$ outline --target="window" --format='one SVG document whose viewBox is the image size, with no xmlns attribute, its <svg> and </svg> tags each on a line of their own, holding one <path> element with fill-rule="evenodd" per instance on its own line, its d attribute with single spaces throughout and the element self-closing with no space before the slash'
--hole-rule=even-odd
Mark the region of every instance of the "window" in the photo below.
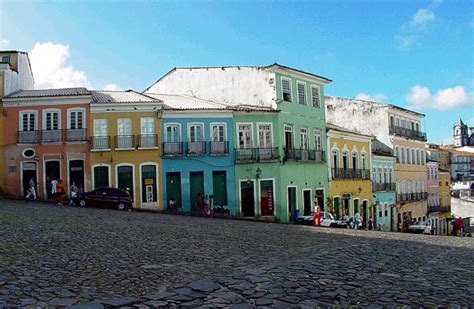
<svg viewBox="0 0 474 309">
<path fill-rule="evenodd" d="M 7 56 L 2 56 L 2 61 L 0 62 L 5 63 L 10 63 L 11 59 L 9 55 Z"/>
<path fill-rule="evenodd" d="M 141 127 L 141 131 L 140 131 L 142 135 L 148 135 L 155 134 L 155 127 L 154 118 L 152 117 L 143 117 L 140 119 Z"/>
<path fill-rule="evenodd" d="M 132 133 L 132 119 L 130 118 L 118 118 L 117 123 L 117 130 L 118 128 L 117 134 L 120 136 L 130 136 Z"/>
<path fill-rule="evenodd" d="M 320 108 L 320 91 L 319 86 L 313 85 L 312 84 L 311 89 L 312 101 L 313 107 Z"/>
<path fill-rule="evenodd" d="M 85 127 L 84 118 L 84 111 L 82 110 L 71 110 L 69 111 L 68 112 L 68 120 L 69 124 L 68 128 L 71 129 L 82 129 Z"/>
<path fill-rule="evenodd" d="M 367 153 L 362 153 L 361 155 L 362 171 L 363 175 L 365 175 L 365 170 L 367 169 L 366 154 Z"/>
<path fill-rule="evenodd" d="M 291 102 L 291 80 L 286 78 L 282 78 L 281 83 L 282 81 L 282 94 L 283 100 L 287 102 Z"/>
<path fill-rule="evenodd" d="M 345 149 L 342 153 L 343 166 L 343 170 L 344 168 L 345 170 L 349 168 L 348 155 L 348 151 L 345 151 Z"/>
<path fill-rule="evenodd" d="M 415 150 L 413 149 L 411 149 L 411 159 L 410 163 L 412 164 L 416 164 L 415 157 Z"/>
<path fill-rule="evenodd" d="M 353 152 L 352 155 L 352 167 L 354 170 L 358 169 L 359 165 L 358 167 L 358 154 L 357 152 Z"/>
<path fill-rule="evenodd" d="M 204 140 L 203 133 L 203 124 L 189 124 L 188 127 L 188 141 L 191 142 L 201 142 Z"/>
<path fill-rule="evenodd" d="M 251 148 L 253 143 L 252 138 L 252 129 L 251 124 L 238 124 L 238 148 L 244 149 Z"/>
<path fill-rule="evenodd" d="M 294 145 L 293 144 L 293 129 L 292 125 L 285 125 L 284 128 L 284 145 L 286 149 L 293 149 Z"/>
<path fill-rule="evenodd" d="M 377 183 L 378 182 L 377 179 L 377 171 L 376 167 L 373 167 L 372 172 L 372 178 L 373 182 Z"/>
<path fill-rule="evenodd" d="M 305 84 L 300 82 L 297 82 L 298 101 L 299 104 L 301 104 L 305 105 L 306 103 L 306 93 Z"/>
<path fill-rule="evenodd" d="M 44 111 L 43 128 L 43 130 L 58 130 L 60 126 L 60 120 L 59 111 Z"/>
<path fill-rule="evenodd" d="M 225 124 L 223 123 L 221 124 L 212 124 L 211 127 L 211 141 L 216 142 L 222 142 L 226 141 L 226 135 Z"/>
<path fill-rule="evenodd" d="M 337 149 L 333 149 L 335 150 L 332 150 L 332 160 L 333 168 L 338 168 L 339 166 L 339 153 Z"/>
<path fill-rule="evenodd" d="M 166 124 L 165 127 L 165 142 L 170 143 L 177 143 L 181 141 L 180 130 L 180 125 L 178 124 Z"/>
<path fill-rule="evenodd" d="M 20 131 L 35 131 L 37 126 L 36 117 L 36 112 L 30 111 L 32 112 L 21 112 L 20 115 Z"/>
<path fill-rule="evenodd" d="M 94 136 L 106 136 L 108 135 L 107 120 L 108 119 L 94 119 L 93 123 L 94 125 Z"/>
<path fill-rule="evenodd" d="M 271 133 L 271 125 L 269 124 L 259 124 L 258 127 L 258 134 L 259 148 L 272 148 Z"/>
<path fill-rule="evenodd" d="M 395 147 L 396 155 L 396 163 L 400 163 L 401 161 L 400 149 L 397 145 L 397 147 Z"/>
<path fill-rule="evenodd" d="M 315 129 L 314 132 L 315 150 L 318 151 L 322 151 L 322 144 L 321 129 Z"/>
<path fill-rule="evenodd" d="M 307 150 L 308 148 L 308 141 L 307 128 L 300 128 L 300 145 L 301 149 L 303 149 Z"/>
</svg>

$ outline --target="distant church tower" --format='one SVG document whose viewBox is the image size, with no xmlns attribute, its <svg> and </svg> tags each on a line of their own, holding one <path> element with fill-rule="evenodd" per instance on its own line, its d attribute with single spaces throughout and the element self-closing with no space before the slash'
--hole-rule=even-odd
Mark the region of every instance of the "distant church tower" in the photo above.
<svg viewBox="0 0 474 309">
<path fill-rule="evenodd" d="M 460 147 L 467 146 L 469 143 L 469 136 L 468 127 L 466 124 L 465 125 L 460 117 L 457 123 L 453 128 L 453 132 L 454 144 L 455 147 Z"/>
</svg>

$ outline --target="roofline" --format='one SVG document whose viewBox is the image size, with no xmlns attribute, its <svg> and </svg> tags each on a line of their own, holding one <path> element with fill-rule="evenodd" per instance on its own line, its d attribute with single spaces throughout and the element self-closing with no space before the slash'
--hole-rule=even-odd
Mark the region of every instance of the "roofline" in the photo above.
<svg viewBox="0 0 474 309">
<path fill-rule="evenodd" d="M 275 66 L 277 66 L 284 69 L 290 70 L 307 75 L 311 76 L 312 77 L 316 77 L 316 78 L 324 80 L 327 83 L 331 83 L 332 81 L 332 80 L 325 77 L 301 70 L 290 67 L 284 65 L 278 64 L 276 61 L 274 64 L 264 67 L 265 68 L 271 68 Z"/>
<path fill-rule="evenodd" d="M 334 98 L 347 100 L 360 101 L 365 102 L 378 104 L 383 106 L 390 107 L 404 111 L 420 116 L 425 117 L 426 115 L 422 113 L 420 113 L 401 107 L 395 105 L 390 103 L 386 103 L 368 100 L 358 99 L 345 97 L 337 96 L 326 95 L 325 98 Z"/>
<path fill-rule="evenodd" d="M 91 101 L 93 95 L 89 94 L 85 94 L 87 95 L 64 95 L 58 96 L 60 95 L 54 96 L 50 96 L 30 97 L 8 98 L 5 97 L 1 100 L 6 103 L 11 102 L 25 101 L 44 100 L 49 100 L 54 99 L 52 100 L 68 99 L 73 98 L 80 99 L 84 98 L 89 100 L 87 101 Z"/>
<path fill-rule="evenodd" d="M 376 136 L 374 135 L 370 135 L 361 133 L 357 131 L 351 131 L 348 129 L 341 127 L 329 122 L 326 122 L 326 129 L 329 130 L 333 130 L 341 132 L 353 134 L 361 136 L 369 137 L 372 139 L 376 138 Z"/>
<path fill-rule="evenodd" d="M 93 96 L 93 92 L 115 92 L 119 93 L 128 92 L 132 92 L 139 95 L 150 99 L 150 101 L 124 101 L 104 102 L 91 102 L 91 106 L 93 104 L 98 104 L 105 105 L 103 104 L 122 103 L 138 103 L 142 102 L 149 103 L 153 102 L 154 103 L 163 103 L 163 101 L 159 99 L 154 98 L 150 96 L 136 91 L 132 89 L 128 89 L 126 90 L 90 90 L 90 91 Z"/>
</svg>

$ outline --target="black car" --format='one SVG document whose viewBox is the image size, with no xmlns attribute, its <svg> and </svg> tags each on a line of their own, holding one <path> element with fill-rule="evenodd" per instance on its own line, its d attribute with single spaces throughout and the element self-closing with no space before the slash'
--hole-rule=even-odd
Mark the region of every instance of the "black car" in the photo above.
<svg viewBox="0 0 474 309">
<path fill-rule="evenodd" d="M 128 192 L 120 189 L 114 188 L 100 188 L 89 192 L 79 193 L 75 198 L 74 196 L 73 201 L 76 205 L 83 206 L 91 206 L 100 207 L 115 208 L 121 210 L 127 210 L 132 208 L 132 198 Z"/>
</svg>

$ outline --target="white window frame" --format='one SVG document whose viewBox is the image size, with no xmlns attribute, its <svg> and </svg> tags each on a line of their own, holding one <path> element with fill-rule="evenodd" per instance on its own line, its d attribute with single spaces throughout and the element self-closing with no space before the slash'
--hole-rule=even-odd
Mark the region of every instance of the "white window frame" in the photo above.
<svg viewBox="0 0 474 309">
<path fill-rule="evenodd" d="M 307 105 L 306 85 L 306 83 L 301 81 L 300 81 L 296 81 L 296 85 L 297 95 L 298 98 L 297 99 L 298 104 L 303 105 Z M 300 91 L 299 86 L 302 85 L 303 87 L 303 91 L 304 103 L 300 102 Z"/>
<path fill-rule="evenodd" d="M 127 117 L 123 118 L 117 118 L 117 135 L 120 136 L 129 136 L 133 134 L 133 121 L 131 117 Z M 129 133 L 121 134 L 120 129 L 120 122 L 123 121 L 125 125 L 129 123 L 129 129 L 130 129 Z"/>
<path fill-rule="evenodd" d="M 312 84 L 311 87 L 311 102 L 313 107 L 317 108 L 321 108 L 321 87 L 317 85 Z M 317 89 L 318 93 L 318 100 L 317 105 L 315 105 L 314 98 L 313 89 Z"/>
<path fill-rule="evenodd" d="M 300 139 L 300 149 L 309 150 L 309 143 L 308 132 L 308 128 L 306 127 L 300 127 L 299 133 Z M 304 137 L 306 144 L 305 148 L 303 148 L 303 137 Z"/>
<path fill-rule="evenodd" d="M 204 123 L 200 122 L 192 122 L 187 124 L 187 139 L 185 139 L 189 142 L 197 142 L 195 143 L 203 142 L 206 140 L 205 137 L 205 130 Z M 191 127 L 201 127 L 201 140 L 199 140 L 191 141 Z"/>
<path fill-rule="evenodd" d="M 47 130 L 46 125 L 47 121 L 46 116 L 48 113 L 58 113 L 58 128 L 56 129 L 50 129 L 53 130 L 60 130 L 62 129 L 61 122 L 61 110 L 56 108 L 52 108 L 50 109 L 46 109 L 42 111 L 42 130 Z"/>
<path fill-rule="evenodd" d="M 71 129 L 71 124 L 72 126 L 71 119 L 71 114 L 74 112 L 82 112 L 82 128 L 79 129 L 86 129 L 87 127 L 86 111 L 85 108 L 72 108 L 67 110 L 67 129 Z"/>
<path fill-rule="evenodd" d="M 23 115 L 26 114 L 33 114 L 34 116 L 34 131 L 37 131 L 38 129 L 38 111 L 36 110 L 24 110 L 19 112 L 19 131 L 24 131 L 23 128 Z M 28 118 L 29 120 L 29 117 Z"/>
<path fill-rule="evenodd" d="M 264 147 L 267 148 L 272 148 L 274 144 L 273 139 L 273 128 L 272 123 L 268 122 L 259 122 L 256 124 L 257 128 L 257 144 L 259 148 L 263 148 L 260 145 L 260 126 L 269 126 L 270 132 L 270 147 Z M 266 146 L 268 146 L 267 144 Z"/>
<path fill-rule="evenodd" d="M 322 130 L 318 128 L 315 128 L 313 132 L 314 137 L 314 141 L 315 151 L 323 151 L 322 140 Z"/>
<path fill-rule="evenodd" d="M 177 143 L 181 142 L 181 124 L 179 123 L 166 123 L 164 126 L 164 142 L 169 143 Z M 177 131 L 178 137 L 176 141 L 170 141 L 168 140 L 167 129 L 170 127 L 177 127 Z"/>
<path fill-rule="evenodd" d="M 235 148 L 241 149 L 245 149 L 254 148 L 253 123 L 243 122 L 240 122 L 236 123 L 236 133 L 237 131 L 236 141 L 237 147 Z M 240 145 L 239 135 L 240 129 L 239 131 L 239 126 L 250 126 L 250 145 L 241 148 Z"/>
<path fill-rule="evenodd" d="M 156 129 L 155 118 L 153 117 L 140 117 L 140 133 L 141 135 L 152 134 L 156 134 Z M 144 130 L 143 129 L 147 126 L 144 126 L 145 121 L 143 120 L 151 120 L 152 125 L 151 127 L 153 132 L 152 133 L 148 132 L 144 132 Z"/>
<path fill-rule="evenodd" d="M 224 142 L 228 141 L 227 134 L 227 124 L 224 122 L 214 122 L 210 123 L 210 130 L 209 134 L 210 138 L 210 141 L 215 142 Z M 223 126 L 223 130 L 224 136 L 223 134 L 224 141 L 214 140 L 214 136 L 213 131 L 214 127 L 218 127 L 219 126 Z"/>
<path fill-rule="evenodd" d="M 292 86 L 292 82 L 291 78 L 283 77 L 282 75 L 281 80 L 281 89 L 282 101 L 285 102 L 293 102 L 293 95 Z M 284 80 L 289 82 L 290 94 L 290 101 L 286 101 L 284 98 L 283 83 Z"/>
<path fill-rule="evenodd" d="M 93 119 L 93 136 L 99 136 L 106 137 L 104 136 L 109 136 L 108 130 L 109 128 L 108 123 L 108 119 L 104 118 L 96 118 L 98 119 Z M 105 122 L 106 134 L 104 135 L 101 133 L 98 135 L 95 133 L 97 132 L 96 127 L 96 123 L 101 122 L 103 121 Z"/>
</svg>

